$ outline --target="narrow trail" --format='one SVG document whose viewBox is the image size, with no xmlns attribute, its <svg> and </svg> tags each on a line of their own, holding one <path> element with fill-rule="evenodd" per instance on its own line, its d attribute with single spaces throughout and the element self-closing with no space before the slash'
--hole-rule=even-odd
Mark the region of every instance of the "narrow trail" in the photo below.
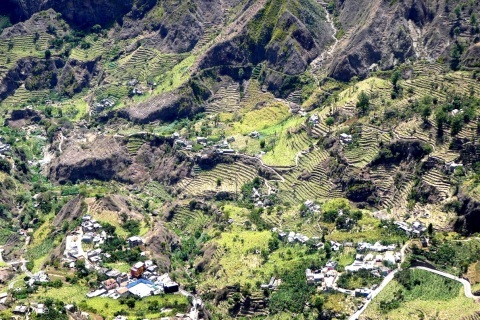
<svg viewBox="0 0 480 320">
<path fill-rule="evenodd" d="M 62 132 L 60 132 L 59 135 L 60 140 L 59 145 L 59 152 L 62 153 L 63 153 L 62 149 L 62 145 L 64 141 L 64 137 Z"/>
<path fill-rule="evenodd" d="M 269 166 L 264 164 L 261 158 L 255 157 L 256 156 L 251 156 L 243 154 L 239 154 L 240 156 L 251 159 L 258 161 L 259 161 L 261 166 L 268 169 L 274 171 L 278 178 L 279 177 L 281 181 L 281 182 L 285 182 L 285 180 L 282 175 L 279 174 L 276 170 Z"/>
<path fill-rule="evenodd" d="M 310 66 L 314 74 L 323 66 L 325 61 L 327 57 L 332 55 L 333 52 L 336 48 L 338 44 L 339 40 L 336 36 L 337 32 L 338 34 L 338 29 L 337 29 L 330 13 L 328 12 L 327 7 L 328 4 L 322 1 L 318 0 L 317 1 L 317 3 L 325 10 L 327 22 L 329 23 L 333 31 L 332 36 L 332 37 L 334 41 L 333 43 L 330 47 L 314 60 L 311 62 Z"/>
</svg>

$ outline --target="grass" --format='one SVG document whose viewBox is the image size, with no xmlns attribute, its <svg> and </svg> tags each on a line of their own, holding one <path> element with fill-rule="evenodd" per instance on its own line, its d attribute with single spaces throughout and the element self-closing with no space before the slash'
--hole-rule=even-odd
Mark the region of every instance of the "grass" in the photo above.
<svg viewBox="0 0 480 320">
<path fill-rule="evenodd" d="M 253 131 L 259 131 L 267 129 L 272 126 L 274 126 L 283 122 L 290 116 L 289 110 L 287 106 L 281 103 L 275 103 L 257 110 L 253 110 L 245 113 L 240 121 L 233 124 L 232 133 L 236 133 L 247 134 Z"/>
<path fill-rule="evenodd" d="M 153 302 L 158 302 L 160 308 L 165 308 L 172 309 L 171 314 L 175 314 L 177 312 L 186 312 L 188 307 L 188 299 L 184 296 L 176 294 L 177 295 L 168 295 L 148 297 L 141 300 L 136 301 L 134 309 L 129 309 L 126 305 L 122 305 L 121 301 L 108 298 L 103 298 L 99 297 L 86 300 L 83 300 L 78 304 L 81 309 L 100 315 L 107 319 L 113 319 L 115 313 L 122 310 L 127 312 L 128 316 L 133 318 L 135 316 L 139 317 L 141 313 L 141 318 L 147 318 L 154 319 L 169 315 L 169 313 L 153 312 L 148 310 L 148 306 Z"/>
<path fill-rule="evenodd" d="M 191 67 L 195 61 L 196 57 L 192 55 L 188 57 L 175 66 L 172 70 L 163 75 L 158 78 L 158 85 L 153 94 L 159 94 L 171 91 L 179 87 L 183 84 L 189 79 L 190 75 L 189 71 Z"/>
<path fill-rule="evenodd" d="M 346 247 L 345 247 L 338 257 L 337 256 L 339 266 L 345 267 L 346 266 L 350 265 L 354 262 L 355 258 L 356 251 L 354 248 Z"/>
<path fill-rule="evenodd" d="M 112 269 L 115 269 L 121 272 L 129 273 L 130 271 L 131 266 L 128 263 L 124 262 L 118 262 L 116 263 L 106 263 L 105 266 Z"/>
<path fill-rule="evenodd" d="M 380 221 L 372 216 L 368 212 L 364 212 L 362 219 L 358 221 L 358 226 L 353 229 L 353 231 L 345 231 L 335 230 L 329 235 L 328 239 L 337 241 L 341 242 L 346 241 L 352 241 L 356 242 L 361 241 L 371 242 L 372 243 L 377 241 L 386 240 L 392 243 L 402 243 L 405 239 L 405 237 L 397 234 L 385 234 L 380 226 Z"/>
<path fill-rule="evenodd" d="M 187 298 L 181 295 L 168 295 L 149 297 L 136 301 L 135 309 L 130 310 L 126 305 L 122 305 L 120 301 L 107 298 L 97 298 L 87 299 L 85 295 L 88 291 L 87 286 L 79 283 L 74 285 L 66 284 L 60 288 L 40 288 L 38 292 L 31 297 L 34 299 L 39 299 L 52 298 L 63 301 L 65 303 L 76 303 L 80 308 L 93 314 L 101 315 L 107 319 L 114 319 L 114 313 L 124 309 L 130 317 L 135 316 L 139 309 L 145 313 L 144 318 L 158 318 L 166 315 L 161 315 L 160 312 L 152 312 L 148 310 L 149 303 L 157 301 L 160 307 L 171 308 L 174 312 L 185 312 L 187 308 L 188 304 Z"/>
<path fill-rule="evenodd" d="M 39 245 L 43 242 L 49 237 L 51 230 L 51 220 L 54 216 L 53 214 L 49 214 L 49 215 L 45 217 L 45 221 L 39 228 L 35 230 L 31 239 L 31 241 L 30 246 L 33 247 Z"/>
<path fill-rule="evenodd" d="M 474 303 L 473 299 L 467 299 L 464 294 L 462 285 L 452 280 L 421 270 L 412 270 L 412 279 L 420 281 L 420 284 L 415 286 L 409 291 L 404 289 L 395 279 L 375 298 L 367 309 L 366 312 L 360 319 L 404 319 L 416 319 L 420 316 L 425 319 L 457 319 L 459 315 L 472 313 L 478 310 L 478 306 Z M 380 301 L 390 301 L 396 298 L 394 296 L 398 290 L 403 290 L 405 300 L 401 302 L 399 308 L 392 310 L 385 314 L 379 308 Z"/>
</svg>

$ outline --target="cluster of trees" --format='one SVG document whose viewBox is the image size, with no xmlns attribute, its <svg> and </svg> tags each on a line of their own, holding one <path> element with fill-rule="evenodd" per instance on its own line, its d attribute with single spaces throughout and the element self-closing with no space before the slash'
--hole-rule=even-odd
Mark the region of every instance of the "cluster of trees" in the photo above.
<svg viewBox="0 0 480 320">
<path fill-rule="evenodd" d="M 451 135 L 453 136 L 458 134 L 462 129 L 465 123 L 469 123 L 470 121 L 474 120 L 478 106 L 480 105 L 480 100 L 472 96 L 466 97 L 458 96 L 454 96 L 451 100 L 440 108 L 437 109 L 435 113 L 435 119 L 438 130 L 438 136 L 441 137 L 444 135 L 444 130 L 447 125 L 450 125 Z M 452 110 L 458 110 L 457 114 L 452 114 Z"/>
<path fill-rule="evenodd" d="M 349 272 L 343 273 L 339 278 L 337 283 L 340 288 L 348 289 L 353 290 L 361 286 L 364 287 L 370 287 L 375 284 L 379 284 L 381 282 L 381 278 L 379 278 L 373 275 L 370 270 L 361 269 L 357 272 L 353 273 Z"/>
<path fill-rule="evenodd" d="M 348 207 L 340 210 L 335 209 L 327 210 L 323 212 L 323 221 L 329 223 L 335 223 L 337 229 L 344 230 L 350 230 L 356 225 L 358 221 L 362 219 L 363 213 L 359 210 L 352 210 Z"/>
<path fill-rule="evenodd" d="M 145 259 L 146 258 L 140 255 L 141 252 L 139 248 L 135 248 L 130 250 L 123 250 L 126 246 L 126 241 L 121 238 L 115 233 L 116 227 L 108 223 L 102 223 L 102 227 L 108 236 L 104 243 L 100 246 L 104 253 L 108 253 L 112 256 L 104 261 L 111 262 L 124 261 L 131 264 Z"/>
</svg>

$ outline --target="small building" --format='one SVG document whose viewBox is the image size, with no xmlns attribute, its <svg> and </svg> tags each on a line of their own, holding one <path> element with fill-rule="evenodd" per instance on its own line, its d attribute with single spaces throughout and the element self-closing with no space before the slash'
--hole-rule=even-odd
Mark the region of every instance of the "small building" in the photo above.
<svg viewBox="0 0 480 320">
<path fill-rule="evenodd" d="M 169 283 L 164 284 L 164 292 L 167 293 L 174 293 L 179 291 L 179 287 L 177 283 L 173 282 L 169 282 Z"/>
<path fill-rule="evenodd" d="M 21 306 L 15 306 L 14 310 L 13 311 L 14 314 L 17 314 L 22 315 L 26 313 L 28 309 L 27 306 L 23 305 L 19 305 Z"/>
<path fill-rule="evenodd" d="M 103 288 L 108 291 L 116 289 L 118 286 L 118 284 L 116 280 L 112 278 L 108 279 L 103 282 Z"/>
<path fill-rule="evenodd" d="M 141 276 L 145 271 L 145 264 L 142 262 L 137 262 L 130 270 L 131 276 L 137 278 L 141 277 Z"/>
<path fill-rule="evenodd" d="M 329 270 L 335 270 L 337 268 L 338 264 L 336 261 L 330 261 L 324 266 Z"/>
<path fill-rule="evenodd" d="M 366 297 L 368 298 L 371 294 L 371 290 L 367 288 L 363 288 L 361 289 L 356 289 L 355 292 L 355 297 Z"/>
<path fill-rule="evenodd" d="M 83 236 L 81 241 L 85 243 L 92 243 L 93 241 L 93 236 L 88 234 L 87 234 L 83 235 Z"/>
<path fill-rule="evenodd" d="M 347 134 L 345 133 L 341 133 L 339 136 L 342 143 L 349 144 L 352 142 L 352 135 Z"/>
<path fill-rule="evenodd" d="M 44 304 L 32 304 L 31 307 L 32 311 L 37 314 L 43 314 L 47 312 L 48 310 Z"/>
<path fill-rule="evenodd" d="M 207 138 L 205 137 L 197 137 L 196 139 L 197 143 L 202 144 L 206 144 L 207 142 Z"/>
<path fill-rule="evenodd" d="M 115 278 L 119 276 L 120 274 L 121 273 L 117 270 L 113 269 L 105 273 L 106 276 L 110 278 Z"/>
<path fill-rule="evenodd" d="M 384 277 L 388 275 L 391 271 L 391 269 L 387 267 L 380 267 L 379 270 L 380 274 Z"/>
<path fill-rule="evenodd" d="M 108 292 L 106 291 L 108 290 L 106 290 L 102 288 L 92 292 L 90 292 L 86 294 L 87 298 L 99 297 L 100 296 Z"/>
<path fill-rule="evenodd" d="M 255 131 L 252 132 L 248 135 L 252 138 L 259 138 L 260 136 L 259 132 Z"/>
<path fill-rule="evenodd" d="M 133 236 L 129 238 L 128 237 L 127 242 L 130 248 L 132 248 L 143 245 L 143 241 L 141 237 L 137 236 Z"/>
<path fill-rule="evenodd" d="M 140 282 L 129 288 L 128 289 L 129 292 L 134 295 L 141 298 L 147 297 L 152 295 L 154 290 L 152 287 L 142 282 Z"/>
<path fill-rule="evenodd" d="M 117 282 L 120 284 L 121 284 L 128 281 L 129 279 L 129 277 L 127 273 L 123 273 L 119 274 L 116 278 Z"/>
<path fill-rule="evenodd" d="M 119 287 L 116 289 L 116 293 L 117 293 L 119 297 L 125 297 L 129 295 L 129 289 L 126 287 Z"/>
</svg>

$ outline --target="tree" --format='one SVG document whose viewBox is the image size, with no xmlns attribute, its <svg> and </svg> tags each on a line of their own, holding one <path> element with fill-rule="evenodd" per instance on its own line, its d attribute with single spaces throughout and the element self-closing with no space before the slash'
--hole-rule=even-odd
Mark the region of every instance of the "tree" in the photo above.
<svg viewBox="0 0 480 320">
<path fill-rule="evenodd" d="M 324 243 L 324 249 L 326 253 L 326 258 L 329 259 L 330 259 L 331 255 L 331 251 L 332 251 L 330 242 L 328 241 Z"/>
<path fill-rule="evenodd" d="M 472 27 L 476 27 L 477 25 L 477 18 L 474 12 L 472 12 L 470 19 L 470 23 Z"/>
<path fill-rule="evenodd" d="M 358 100 L 356 106 L 359 111 L 360 114 L 364 114 L 368 112 L 370 105 L 370 103 L 368 95 L 363 91 L 361 91 L 358 97 Z"/>
<path fill-rule="evenodd" d="M 335 2 L 336 1 L 333 0 L 329 1 L 329 2 L 327 6 L 327 10 L 329 14 L 333 14 L 335 9 Z"/>
<path fill-rule="evenodd" d="M 0 171 L 2 171 L 6 173 L 10 173 L 12 167 L 9 161 L 5 159 L 1 159 L 0 157 Z"/>
<path fill-rule="evenodd" d="M 429 116 L 431 115 L 432 111 L 431 106 L 429 105 L 424 105 L 421 110 L 421 116 L 424 122 L 427 122 Z"/>
<path fill-rule="evenodd" d="M 432 223 L 429 223 L 427 228 L 427 232 L 431 237 L 433 233 L 433 227 Z"/>
<path fill-rule="evenodd" d="M 126 301 L 126 305 L 131 309 L 134 309 L 135 307 L 135 300 L 133 299 L 129 299 Z"/>
<path fill-rule="evenodd" d="M 448 121 L 448 117 L 446 113 L 443 109 L 440 109 L 436 112 L 435 117 L 435 118 L 438 130 L 438 135 L 441 137 L 443 134 L 443 128 L 444 124 Z"/>
<path fill-rule="evenodd" d="M 265 140 L 261 140 L 260 143 L 260 148 L 263 149 L 265 148 Z"/>
<path fill-rule="evenodd" d="M 100 33 L 101 29 L 101 26 L 99 24 L 95 24 L 97 25 L 92 26 L 91 31 L 94 33 L 98 33 L 96 34 Z"/>
<path fill-rule="evenodd" d="M 461 61 L 461 57 L 463 53 L 464 48 L 463 47 L 460 43 L 457 42 L 453 47 L 451 51 L 451 58 L 450 65 L 452 70 L 458 70 Z"/>
<path fill-rule="evenodd" d="M 324 303 L 324 299 L 323 296 L 319 295 L 315 295 L 312 300 L 312 306 L 318 310 L 319 312 L 322 311 Z"/>
<path fill-rule="evenodd" d="M 45 59 L 47 59 L 47 60 L 51 58 L 51 51 L 50 50 L 46 50 L 45 53 Z"/>
<path fill-rule="evenodd" d="M 451 122 L 451 135 L 454 136 L 458 134 L 462 129 L 463 125 L 463 117 L 458 115 L 454 117 L 453 118 Z"/>
<path fill-rule="evenodd" d="M 395 70 L 392 75 L 390 79 L 391 82 L 393 86 L 395 91 L 397 91 L 398 87 L 398 83 L 401 78 L 401 73 L 397 70 Z"/>
<path fill-rule="evenodd" d="M 327 117 L 325 121 L 325 123 L 329 128 L 330 130 L 330 128 L 334 123 L 334 118 L 332 117 Z"/>
</svg>

